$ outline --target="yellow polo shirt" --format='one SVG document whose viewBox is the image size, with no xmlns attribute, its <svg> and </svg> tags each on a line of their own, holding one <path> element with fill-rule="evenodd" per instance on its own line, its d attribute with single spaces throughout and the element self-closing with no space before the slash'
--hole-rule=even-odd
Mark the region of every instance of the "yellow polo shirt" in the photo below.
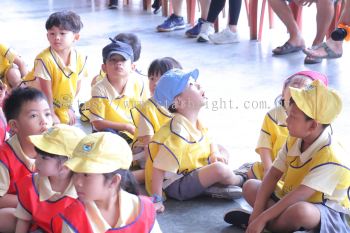
<svg viewBox="0 0 350 233">
<path fill-rule="evenodd" d="M 134 221 L 139 214 L 139 206 L 140 208 L 139 198 L 135 195 L 129 193 L 122 190 L 120 190 L 118 196 L 119 194 L 119 218 L 115 226 L 110 226 L 104 218 L 97 206 L 94 202 L 85 202 L 84 204 L 87 217 L 91 226 L 93 232 L 100 233 L 105 232 L 109 229 L 114 228 L 119 228 L 127 225 Z M 62 233 L 74 233 L 75 231 L 68 225 L 63 221 L 62 226 Z M 162 233 L 156 220 L 153 227 L 151 233 Z"/>
<path fill-rule="evenodd" d="M 66 196 L 70 197 L 74 199 L 78 198 L 75 188 L 72 181 L 71 180 L 64 192 L 57 192 L 52 189 L 50 181 L 48 177 L 42 176 L 37 175 L 39 174 L 35 174 L 34 178 L 34 182 L 35 186 L 38 191 L 39 195 L 39 200 L 42 201 L 40 202 L 49 200 L 51 201 L 55 201 L 65 196 Z M 32 220 L 32 216 L 29 212 L 24 209 L 20 203 L 19 202 L 15 213 L 16 217 L 23 220 L 28 221 Z"/>
<path fill-rule="evenodd" d="M 6 84 L 7 82 L 7 80 L 3 80 L 8 69 L 10 68 L 14 61 L 16 57 L 16 53 L 10 48 L 9 48 L 5 45 L 0 43 L 0 77 Z"/>
<path fill-rule="evenodd" d="M 89 111 L 89 116 L 90 122 L 101 120 L 106 120 L 120 123 L 133 124 L 133 122 L 130 111 L 132 108 L 146 100 L 148 98 L 147 93 L 145 90 L 146 87 L 142 81 L 142 80 L 132 75 L 130 75 L 124 89 L 123 93 L 118 93 L 108 80 L 108 78 L 104 78 L 93 86 L 92 91 L 92 97 L 86 104 L 87 108 Z M 128 132 L 123 131 L 131 138 L 134 136 Z"/>
<path fill-rule="evenodd" d="M 169 181 L 172 182 L 176 180 L 181 175 L 189 173 L 198 168 L 208 165 L 209 161 L 211 140 L 208 134 L 208 130 L 198 120 L 195 128 L 190 121 L 180 114 L 174 114 L 174 117 L 157 132 L 156 132 L 148 146 L 149 150 L 149 156 L 147 159 L 145 173 L 145 178 L 146 188 L 149 194 L 151 194 L 152 176 L 153 167 L 162 170 L 166 172 L 165 180 L 163 183 L 163 187 L 170 185 Z"/>
<path fill-rule="evenodd" d="M 52 83 L 52 88 L 53 102 L 55 111 L 62 123 L 69 123 L 68 109 L 71 108 L 77 93 L 77 85 L 81 78 L 87 77 L 86 61 L 87 57 L 79 53 L 76 49 L 72 48 L 69 59 L 69 65 L 66 66 L 65 64 L 56 52 L 50 47 L 41 52 L 36 58 L 33 71 L 23 78 L 25 83 L 30 86 L 36 87 L 40 86 L 39 81 L 35 78 L 38 77 L 46 80 L 50 80 Z"/>
<path fill-rule="evenodd" d="M 258 154 L 260 148 L 266 148 L 271 150 L 271 159 L 273 162 L 276 158 L 279 151 L 284 144 L 288 136 L 288 130 L 286 125 L 286 121 L 287 115 L 283 107 L 279 106 L 272 109 L 265 115 L 263 123 L 257 145 L 255 150 Z M 254 174 L 258 179 L 262 180 L 264 173 L 264 168 L 262 162 L 257 162 L 253 164 L 253 170 Z"/>
<path fill-rule="evenodd" d="M 9 144 L 13 149 L 15 153 L 21 161 L 30 171 L 34 171 L 35 169 L 35 159 L 33 159 L 27 156 L 23 151 L 19 142 L 17 135 L 15 135 L 10 138 L 7 141 Z M 0 196 L 4 196 L 8 191 L 10 184 L 10 176 L 8 170 L 4 164 L 0 163 Z"/>
<path fill-rule="evenodd" d="M 314 203 L 322 203 L 339 212 L 350 214 L 350 202 L 348 194 L 350 186 L 350 160 L 348 156 L 337 142 L 333 142 L 328 130 L 324 130 L 322 134 L 318 138 L 307 150 L 301 153 L 300 149 L 302 140 L 298 138 L 289 137 L 286 143 L 282 148 L 273 164 L 274 167 L 284 173 L 284 184 L 281 190 L 276 190 L 276 195 L 281 198 L 300 185 L 305 185 L 317 191 L 308 201 Z"/>
</svg>

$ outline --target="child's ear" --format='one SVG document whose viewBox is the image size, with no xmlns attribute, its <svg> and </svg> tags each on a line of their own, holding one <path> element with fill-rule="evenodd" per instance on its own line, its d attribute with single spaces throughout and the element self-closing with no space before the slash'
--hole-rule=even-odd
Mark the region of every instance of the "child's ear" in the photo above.
<svg viewBox="0 0 350 233">
<path fill-rule="evenodd" d="M 74 40 L 77 41 L 80 39 L 80 34 L 78 33 L 74 33 Z"/>
<path fill-rule="evenodd" d="M 320 124 L 315 121 L 316 120 L 311 120 L 312 122 L 309 129 L 311 130 L 309 131 L 314 131 L 316 128 L 317 130 L 317 128 Z"/>
<path fill-rule="evenodd" d="M 119 188 L 119 187 L 121 183 L 121 175 L 119 174 L 117 174 L 113 176 L 111 180 L 111 184 L 110 182 L 109 187 L 113 189 L 118 188 Z"/>
<path fill-rule="evenodd" d="M 131 68 L 133 72 L 134 71 L 136 70 L 136 63 L 135 62 L 131 64 Z"/>
<path fill-rule="evenodd" d="M 106 64 L 103 63 L 101 66 L 102 71 L 105 73 L 106 73 Z"/>
<path fill-rule="evenodd" d="M 10 127 L 12 133 L 14 134 L 18 133 L 19 130 L 17 125 L 17 121 L 13 119 L 10 119 L 8 123 Z"/>
</svg>

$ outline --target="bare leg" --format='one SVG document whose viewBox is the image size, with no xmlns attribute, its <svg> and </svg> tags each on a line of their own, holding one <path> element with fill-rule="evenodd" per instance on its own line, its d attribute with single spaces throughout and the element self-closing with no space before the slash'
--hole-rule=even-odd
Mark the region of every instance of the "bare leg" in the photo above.
<svg viewBox="0 0 350 233">
<path fill-rule="evenodd" d="M 237 185 L 241 183 L 242 179 L 240 176 L 235 175 L 228 165 L 225 164 L 221 162 L 216 162 L 199 169 L 199 173 L 198 174 L 200 182 L 203 186 L 204 187 L 208 187 L 216 183 L 218 183 L 226 185 Z"/>
<path fill-rule="evenodd" d="M 305 44 L 300 31 L 289 6 L 286 2 L 287 1 L 277 0 L 269 0 L 269 3 L 272 8 L 277 15 L 285 25 L 290 35 L 290 37 L 288 41 L 291 45 L 296 46 L 304 46 L 304 43 Z"/>
<path fill-rule="evenodd" d="M 316 4 L 317 10 L 316 23 L 317 21 L 317 33 L 312 45 L 317 45 L 323 42 L 325 36 L 327 32 L 333 17 L 334 13 L 334 5 L 333 1 L 329 0 L 318 0 Z"/>
<path fill-rule="evenodd" d="M 6 73 L 6 77 L 5 77 L 7 81 L 11 88 L 15 88 L 19 86 L 21 82 L 21 75 L 19 69 L 15 68 L 10 68 Z"/>
<path fill-rule="evenodd" d="M 176 16 L 182 16 L 182 8 L 183 0 L 172 0 L 172 4 L 174 13 Z"/>
<path fill-rule="evenodd" d="M 201 9 L 201 18 L 205 20 L 207 19 L 209 8 L 211 0 L 199 0 Z"/>
<path fill-rule="evenodd" d="M 0 209 L 0 232 L 4 232 L 2 233 L 9 232 L 15 232 L 16 222 L 16 218 L 14 214 L 15 212 L 15 208 L 2 208 L 4 209 Z"/>
<path fill-rule="evenodd" d="M 254 207 L 254 205 L 258 191 L 262 182 L 262 181 L 254 179 L 250 179 L 252 180 L 248 180 L 243 186 L 243 196 L 248 203 L 253 207 Z M 271 199 L 268 201 L 267 208 L 268 208 L 272 206 L 276 202 Z"/>
<path fill-rule="evenodd" d="M 302 227 L 305 229 L 309 230 L 317 228 L 319 225 L 321 216 L 319 211 L 317 207 L 313 204 L 305 202 L 298 202 L 291 206 L 286 209 L 279 217 L 274 220 L 270 221 L 267 228 L 274 232 L 293 232 L 298 230 Z"/>
</svg>

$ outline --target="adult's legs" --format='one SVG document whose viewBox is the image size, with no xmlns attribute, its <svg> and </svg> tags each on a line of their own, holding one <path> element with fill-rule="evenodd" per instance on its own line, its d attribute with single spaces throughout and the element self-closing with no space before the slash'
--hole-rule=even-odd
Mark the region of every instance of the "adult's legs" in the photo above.
<svg viewBox="0 0 350 233">
<path fill-rule="evenodd" d="M 286 27 L 289 33 L 289 38 L 287 42 L 291 45 L 295 47 L 301 47 L 305 45 L 305 43 L 298 26 L 296 21 L 295 20 L 291 10 L 287 2 L 283 0 L 269 0 L 269 3 L 271 7 L 284 24 Z M 274 50 L 279 50 L 276 52 L 280 52 L 278 51 L 283 47 L 279 47 Z"/>
<path fill-rule="evenodd" d="M 162 24 L 157 26 L 157 30 L 160 32 L 169 32 L 175 30 L 183 29 L 186 27 L 182 14 L 182 6 L 183 0 L 172 0 L 173 10 L 174 13 L 167 18 Z"/>
<path fill-rule="evenodd" d="M 232 32 L 237 32 L 237 25 L 240 14 L 242 2 L 242 0 L 229 0 L 229 20 L 228 24 L 229 28 Z"/>
<path fill-rule="evenodd" d="M 320 47 L 317 49 L 306 49 L 305 52 L 306 54 L 311 56 L 314 57 L 325 58 L 329 58 L 325 47 L 326 47 L 332 51 L 333 51 L 335 55 L 341 55 L 343 51 L 342 46 L 343 41 L 335 41 L 330 38 L 326 41 L 325 46 Z M 342 23 L 346 25 L 350 25 L 350 0 L 345 0 L 345 2 L 343 2 L 344 5 L 342 13 L 339 20 L 339 23 Z"/>
<path fill-rule="evenodd" d="M 212 0 L 199 0 L 200 5 L 201 9 L 201 16 L 198 20 L 197 24 L 193 26 L 193 27 L 186 31 L 185 35 L 191 38 L 196 38 L 199 34 L 201 32 L 202 26 L 206 21 L 205 20 L 207 19 L 209 8 L 211 1 Z"/>
<path fill-rule="evenodd" d="M 317 10 L 316 23 L 317 21 L 317 29 L 316 36 L 313 42 L 312 46 L 322 43 L 330 25 L 333 18 L 334 12 L 334 4 L 332 0 L 318 0 L 316 4 Z"/>
</svg>

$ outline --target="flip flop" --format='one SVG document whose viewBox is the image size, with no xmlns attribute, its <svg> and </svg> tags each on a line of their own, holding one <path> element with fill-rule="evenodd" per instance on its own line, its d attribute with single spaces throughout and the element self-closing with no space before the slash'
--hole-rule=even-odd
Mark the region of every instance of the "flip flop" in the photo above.
<svg viewBox="0 0 350 233">
<path fill-rule="evenodd" d="M 277 47 L 273 50 L 272 51 L 274 55 L 283 55 L 291 53 L 298 52 L 304 49 L 305 46 L 295 46 L 291 44 L 288 42 L 287 42 L 282 46 Z"/>
<path fill-rule="evenodd" d="M 305 54 L 311 57 L 322 59 L 331 59 L 340 58 L 342 55 L 342 53 L 338 54 L 333 51 L 326 43 L 327 42 L 323 42 L 317 49 L 323 47 L 326 53 L 326 55 L 322 56 L 315 56 L 311 53 L 309 52 L 314 50 L 316 49 L 308 49 L 310 50 L 304 49 L 303 51 Z"/>
<path fill-rule="evenodd" d="M 314 57 L 307 55 L 304 60 L 304 64 L 317 64 L 322 62 L 322 58 Z"/>
</svg>

